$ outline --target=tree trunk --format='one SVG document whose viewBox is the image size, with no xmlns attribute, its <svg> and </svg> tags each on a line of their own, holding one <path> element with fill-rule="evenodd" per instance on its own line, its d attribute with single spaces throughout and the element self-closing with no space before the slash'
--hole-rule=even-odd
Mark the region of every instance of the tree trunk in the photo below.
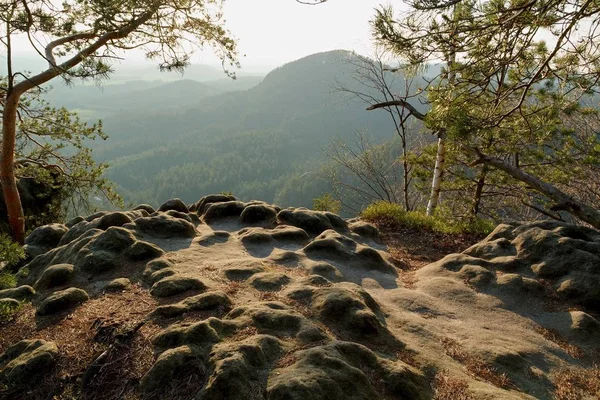
<svg viewBox="0 0 600 400">
<path fill-rule="evenodd" d="M 534 176 L 529 174 L 518 168 L 499 159 L 479 153 L 472 148 L 472 152 L 478 154 L 479 161 L 502 171 L 508 174 L 514 178 L 529 185 L 534 189 L 554 200 L 557 204 L 552 209 L 567 211 L 597 229 L 600 229 L 600 212 L 596 209 L 578 201 L 555 187 L 545 182 Z"/>
<path fill-rule="evenodd" d="M 442 180 L 444 167 L 445 157 L 445 141 L 446 139 L 441 135 L 438 140 L 438 144 L 434 174 L 432 182 L 432 188 L 430 198 L 428 202 L 426 213 L 429 217 L 433 215 L 438 203 L 440 194 Z"/>
<path fill-rule="evenodd" d="M 438 204 L 443 174 L 445 158 L 445 132 L 440 132 L 438 135 L 438 146 L 436 158 L 436 162 L 434 170 L 434 174 L 432 182 L 432 189 L 429 201 L 427 206 L 426 213 L 429 217 L 433 215 Z M 448 73 L 447 78 L 450 85 L 454 85 L 456 76 L 455 71 L 453 70 L 456 59 L 455 43 L 452 42 L 450 52 L 448 55 L 447 62 Z M 455 24 L 457 20 L 457 14 L 456 5 L 453 6 L 453 23 Z M 450 41 L 456 41 L 455 32 L 452 31 Z M 451 29 L 455 29 L 455 25 L 453 25 Z"/>
<path fill-rule="evenodd" d="M 0 156 L 0 180 L 7 210 L 12 239 L 19 244 L 24 244 L 25 234 L 25 223 L 23 211 L 18 190 L 14 167 L 14 151 L 16 143 L 16 126 L 17 108 L 19 100 L 19 96 L 12 94 L 8 94 L 4 106 L 2 122 L 3 131 L 2 138 L 2 148 Z"/>
<path fill-rule="evenodd" d="M 475 190 L 472 201 L 471 213 L 471 217 L 474 218 L 476 217 L 479 211 L 483 189 L 485 185 L 485 181 L 488 170 L 487 164 L 484 164 L 480 173 L 479 178 L 476 185 Z"/>
<path fill-rule="evenodd" d="M 403 190 L 405 207 L 406 211 L 411 211 L 412 209 L 409 200 L 410 178 L 410 173 L 408 169 L 409 167 L 408 161 L 406 159 L 406 151 L 404 151 L 405 155 L 404 154 L 403 169 L 404 169 L 403 174 Z"/>
</svg>

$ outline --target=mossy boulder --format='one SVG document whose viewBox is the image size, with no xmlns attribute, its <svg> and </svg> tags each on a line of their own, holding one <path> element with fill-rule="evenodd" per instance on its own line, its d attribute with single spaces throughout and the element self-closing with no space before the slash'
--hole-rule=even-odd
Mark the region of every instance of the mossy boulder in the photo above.
<svg viewBox="0 0 600 400">
<path fill-rule="evenodd" d="M 252 266 L 233 267 L 225 269 L 224 273 L 227 279 L 234 281 L 244 281 L 256 274 L 264 272 L 265 268 L 261 265 L 256 265 Z"/>
<path fill-rule="evenodd" d="M 108 251 L 96 251 L 88 254 L 75 263 L 75 268 L 94 275 L 104 273 L 112 270 L 118 266 L 120 262 L 116 254 Z"/>
<path fill-rule="evenodd" d="M 168 297 L 180 294 L 189 291 L 204 291 L 207 287 L 200 279 L 193 277 L 178 275 L 167 276 L 152 285 L 151 294 L 156 297 Z"/>
<path fill-rule="evenodd" d="M 342 400 L 385 399 L 393 392 L 393 398 L 412 400 L 423 400 L 431 398 L 431 390 L 426 380 L 421 374 L 401 362 L 394 364 L 380 358 L 367 348 L 359 344 L 339 341 L 335 341 L 330 344 L 296 352 L 294 357 L 296 361 L 290 366 L 272 371 L 268 379 L 267 396 L 268 400 L 293 400 L 316 399 Z"/>
<path fill-rule="evenodd" d="M 379 239 L 379 232 L 377 228 L 371 224 L 363 221 L 357 221 L 351 224 L 350 224 L 349 228 L 352 232 L 357 234 L 365 238 L 374 239 Z"/>
<path fill-rule="evenodd" d="M 35 289 L 41 290 L 58 286 L 62 285 L 66 283 L 72 278 L 74 271 L 73 265 L 69 264 L 57 264 L 49 267 L 44 270 L 34 285 Z"/>
<path fill-rule="evenodd" d="M 127 278 L 118 278 L 111 281 L 104 287 L 104 291 L 109 292 L 120 292 L 126 289 L 131 285 L 131 281 Z"/>
<path fill-rule="evenodd" d="M 238 201 L 227 201 L 229 202 L 215 203 L 209 205 L 204 214 L 204 222 L 213 222 L 219 219 L 234 217 L 239 217 L 243 212 L 245 207 L 245 203 Z"/>
<path fill-rule="evenodd" d="M 55 247 L 59 244 L 61 239 L 68 230 L 69 229 L 66 225 L 60 224 L 52 224 L 41 226 L 35 229 L 29 234 L 25 240 L 25 244 L 31 246 L 35 246 L 47 249 Z"/>
<path fill-rule="evenodd" d="M 135 241 L 135 237 L 132 232 L 121 227 L 111 227 L 102 233 L 91 242 L 89 246 L 90 250 L 95 251 L 107 251 L 117 253 L 123 252 L 131 246 Z"/>
<path fill-rule="evenodd" d="M 138 211 L 143 210 L 147 212 L 149 215 L 157 211 L 150 205 L 146 204 L 140 204 L 132 209 L 132 211 Z"/>
<path fill-rule="evenodd" d="M 105 230 L 111 227 L 120 227 L 124 225 L 132 222 L 132 219 L 126 214 L 122 212 L 114 212 L 101 216 L 97 223 L 96 228 L 100 229 Z"/>
<path fill-rule="evenodd" d="M 237 199 L 231 195 L 219 194 L 208 195 L 203 197 L 197 202 L 191 206 L 190 211 L 196 211 L 198 215 L 202 216 L 207 209 L 209 205 L 216 203 L 234 201 Z"/>
<path fill-rule="evenodd" d="M 311 234 L 317 235 L 329 229 L 334 229 L 329 219 L 323 213 L 306 209 L 307 208 L 298 208 L 296 209 L 286 209 L 279 212 L 277 218 L 278 223 L 295 226 L 300 228 Z"/>
<path fill-rule="evenodd" d="M 285 285 L 289 284 L 291 280 L 286 274 L 277 272 L 265 272 L 263 273 L 259 273 L 252 276 L 249 282 L 256 289 L 263 291 L 278 291 L 282 289 Z"/>
<path fill-rule="evenodd" d="M 277 213 L 274 208 L 264 204 L 256 204 L 252 205 L 245 207 L 240 216 L 241 222 L 245 224 L 255 224 L 273 222 L 276 220 Z"/>
<path fill-rule="evenodd" d="M 206 369 L 202 363 L 201 358 L 193 348 L 187 345 L 167 350 L 161 354 L 147 373 L 141 378 L 140 387 L 143 393 L 150 394 L 170 385 L 177 381 L 177 378 L 185 374 L 196 375 L 200 379 L 204 378 Z"/>
<path fill-rule="evenodd" d="M 34 340 L 23 340 L 8 348 L 5 352 L 0 355 L 0 381 L 9 385 L 9 387 L 16 385 L 30 385 L 49 375 L 56 364 L 58 357 L 58 346 L 54 343 L 38 339 Z"/>
<path fill-rule="evenodd" d="M 218 291 L 213 291 L 189 297 L 179 303 L 160 306 L 155 309 L 152 314 L 158 316 L 170 318 L 179 316 L 189 312 L 213 310 L 227 311 L 231 308 L 232 302 L 230 298 L 225 293 Z"/>
<path fill-rule="evenodd" d="M 177 211 L 183 213 L 188 213 L 189 211 L 188 207 L 186 205 L 182 200 L 178 198 L 176 198 L 168 200 L 161 205 L 158 210 L 159 211 L 165 212 L 171 210 Z"/>
<path fill-rule="evenodd" d="M 67 310 L 85 302 L 90 299 L 86 291 L 78 288 L 70 288 L 56 292 L 47 297 L 39 306 L 37 310 L 37 315 L 48 315 Z"/>
<path fill-rule="evenodd" d="M 22 301 L 31 299 L 35 296 L 36 292 L 33 287 L 27 285 L 23 285 L 13 288 L 6 289 L 4 290 L 0 290 L 0 298 L 8 298 L 17 300 Z"/>
<path fill-rule="evenodd" d="M 162 214 L 150 217 L 138 218 L 135 223 L 138 230 L 151 236 L 162 238 L 191 238 L 196 236 L 196 229 L 194 225 L 188 221 L 170 216 L 163 213 Z"/>
<path fill-rule="evenodd" d="M 164 254 L 164 251 L 154 244 L 143 241 L 136 241 L 125 253 L 126 257 L 133 261 L 146 261 L 160 257 Z"/>
</svg>

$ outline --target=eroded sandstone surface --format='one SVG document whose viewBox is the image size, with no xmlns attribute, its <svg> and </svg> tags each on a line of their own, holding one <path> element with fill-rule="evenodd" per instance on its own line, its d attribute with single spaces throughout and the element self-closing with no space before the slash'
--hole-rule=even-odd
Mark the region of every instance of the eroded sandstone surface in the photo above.
<svg viewBox="0 0 600 400">
<path fill-rule="evenodd" d="M 13 320 L 0 325 L 0 394 L 36 396 L 33 382 L 74 391 L 85 398 L 164 398 L 231 399 L 429 399 L 434 398 L 513 399 L 555 398 L 555 374 L 569 368 L 590 368 L 598 359 L 600 335 L 600 232 L 590 229 L 549 222 L 520 225 L 501 225 L 483 241 L 459 254 L 452 254 L 413 273 L 402 270 L 386 251 L 373 226 L 358 220 L 347 221 L 336 215 L 304 209 L 283 209 L 258 201 L 245 203 L 225 195 L 210 195 L 189 206 L 174 198 L 156 210 L 145 204 L 126 212 L 105 212 L 39 228 L 27 238 L 27 251 L 31 259 L 20 271 L 19 287 L 0 292 L 1 301 L 33 301 Z M 69 326 L 88 331 L 77 335 L 59 330 Z M 446 389 L 467 397 L 441 397 Z"/>
</svg>

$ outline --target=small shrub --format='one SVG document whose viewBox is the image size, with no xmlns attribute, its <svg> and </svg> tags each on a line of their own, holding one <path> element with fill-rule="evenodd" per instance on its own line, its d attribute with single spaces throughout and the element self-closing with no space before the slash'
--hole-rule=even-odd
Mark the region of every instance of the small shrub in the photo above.
<svg viewBox="0 0 600 400">
<path fill-rule="evenodd" d="M 424 212 L 418 211 L 411 211 L 407 212 L 401 205 L 383 201 L 379 201 L 370 205 L 361 213 L 361 217 L 366 220 L 374 222 L 396 224 L 410 228 L 423 229 L 449 234 L 454 234 L 465 233 L 486 235 L 493 230 L 494 224 L 490 221 L 480 219 L 470 220 L 463 220 L 452 217 L 448 211 L 442 208 L 438 209 L 434 216 L 427 216 Z"/>
<path fill-rule="evenodd" d="M 24 303 L 19 303 L 18 307 L 13 307 L 11 303 L 4 303 L 0 302 L 0 322 L 7 321 L 22 308 L 23 304 Z"/>
<path fill-rule="evenodd" d="M 317 211 L 327 211 L 338 214 L 341 209 L 341 202 L 333 198 L 333 197 L 330 193 L 326 193 L 319 197 L 314 199 L 313 209 Z"/>
<path fill-rule="evenodd" d="M 14 275 L 7 272 L 0 272 L 0 290 L 8 289 L 11 288 L 15 287 L 17 283 L 17 279 Z"/>
<path fill-rule="evenodd" d="M 0 268 L 4 264 L 9 265 L 14 264 L 25 257 L 22 247 L 12 241 L 10 237 L 4 233 L 0 233 Z"/>
</svg>

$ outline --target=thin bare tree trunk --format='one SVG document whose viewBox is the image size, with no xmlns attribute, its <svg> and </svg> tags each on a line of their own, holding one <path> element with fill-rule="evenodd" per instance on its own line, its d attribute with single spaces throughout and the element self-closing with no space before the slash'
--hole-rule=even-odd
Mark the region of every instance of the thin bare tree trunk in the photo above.
<svg viewBox="0 0 600 400">
<path fill-rule="evenodd" d="M 443 174 L 446 149 L 446 143 L 445 132 L 440 132 L 438 135 L 438 146 L 434 171 L 434 176 L 432 182 L 432 189 L 430 198 L 427 206 L 426 213 L 429 217 L 433 215 L 437 206 L 439 199 Z M 454 70 L 454 66 L 456 59 L 455 42 L 451 44 L 451 48 L 447 58 L 448 82 L 450 85 L 454 85 L 456 75 Z M 456 5 L 454 5 L 453 14 L 454 23 L 457 21 L 457 14 Z M 453 42 L 456 41 L 455 32 L 452 31 L 450 40 Z"/>
<path fill-rule="evenodd" d="M 2 137 L 2 147 L 0 157 L 0 180 L 7 210 L 10 229 L 13 240 L 20 244 L 24 244 L 25 234 L 25 220 L 18 190 L 14 167 L 14 152 L 16 141 L 16 124 L 17 108 L 19 97 L 13 94 L 8 94 L 5 101 L 2 119 L 3 134 Z"/>
<path fill-rule="evenodd" d="M 441 135 L 438 140 L 438 144 L 434 174 L 432 182 L 432 188 L 430 198 L 427 206 L 426 213 L 429 217 L 433 215 L 438 203 L 441 189 L 441 185 L 443 176 L 444 165 L 445 159 L 445 143 L 446 139 Z"/>
<path fill-rule="evenodd" d="M 475 190 L 472 201 L 471 214 L 471 218 L 475 218 L 479 212 L 483 190 L 485 183 L 486 177 L 488 170 L 488 166 L 484 164 L 480 173 L 479 178 L 476 185 Z"/>
</svg>

